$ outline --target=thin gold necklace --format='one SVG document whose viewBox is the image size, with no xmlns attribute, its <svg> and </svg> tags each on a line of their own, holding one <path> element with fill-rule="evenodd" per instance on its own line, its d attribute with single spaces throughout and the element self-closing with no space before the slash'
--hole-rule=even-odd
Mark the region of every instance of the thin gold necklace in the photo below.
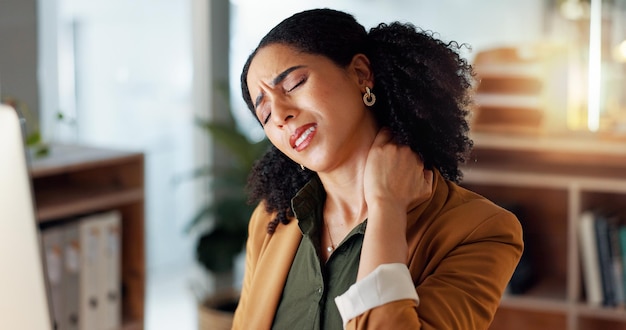
<svg viewBox="0 0 626 330">
<path fill-rule="evenodd" d="M 328 235 L 331 245 L 326 247 L 326 250 L 330 253 L 332 253 L 336 246 L 335 245 L 332 238 L 329 228 L 328 223 L 325 222 L 325 225 Z"/>
</svg>

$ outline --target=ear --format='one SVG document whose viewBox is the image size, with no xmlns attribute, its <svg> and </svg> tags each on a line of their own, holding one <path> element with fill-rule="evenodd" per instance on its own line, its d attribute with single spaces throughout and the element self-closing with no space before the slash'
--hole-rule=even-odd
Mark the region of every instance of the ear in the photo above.
<svg viewBox="0 0 626 330">
<path fill-rule="evenodd" d="M 373 89 L 374 81 L 374 76 L 371 67 L 370 63 L 369 58 L 363 54 L 356 54 L 353 58 L 349 66 L 350 70 L 354 73 L 360 87 L 364 91 L 366 86 Z"/>
</svg>

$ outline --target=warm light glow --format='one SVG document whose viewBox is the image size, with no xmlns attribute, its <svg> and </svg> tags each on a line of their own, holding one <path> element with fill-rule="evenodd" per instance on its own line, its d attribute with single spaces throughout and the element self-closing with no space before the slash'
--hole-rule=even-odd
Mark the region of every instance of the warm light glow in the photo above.
<svg viewBox="0 0 626 330">
<path fill-rule="evenodd" d="M 601 40 L 602 8 L 602 0 L 591 0 L 590 15 L 589 63 L 588 72 L 588 102 L 587 125 L 589 130 L 593 132 L 598 131 L 599 127 L 600 107 L 601 75 Z"/>
<path fill-rule="evenodd" d="M 567 0 L 561 4 L 560 9 L 562 15 L 566 18 L 572 20 L 576 20 L 581 19 L 584 15 L 584 9 L 582 3 L 578 0 Z"/>
<path fill-rule="evenodd" d="M 618 45 L 617 50 L 617 56 L 616 60 L 623 62 L 626 62 L 626 40 L 624 40 Z"/>
</svg>

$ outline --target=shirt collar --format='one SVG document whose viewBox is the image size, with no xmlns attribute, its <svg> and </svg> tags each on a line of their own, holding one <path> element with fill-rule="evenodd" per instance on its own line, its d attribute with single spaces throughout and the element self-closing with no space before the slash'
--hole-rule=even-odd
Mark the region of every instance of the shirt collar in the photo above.
<svg viewBox="0 0 626 330">
<path fill-rule="evenodd" d="M 318 176 L 314 176 L 305 186 L 298 191 L 291 201 L 292 209 L 295 216 L 298 220 L 299 226 L 303 234 L 311 234 L 318 226 L 315 219 L 322 219 L 323 206 L 325 201 L 326 195 L 323 185 Z M 414 226 L 417 219 L 422 215 L 437 213 L 445 202 L 445 199 L 448 194 L 448 189 L 446 181 L 437 169 L 433 169 L 434 177 L 431 196 L 424 202 L 414 205 L 410 205 L 408 213 L 409 215 L 408 227 Z M 359 232 L 365 230 L 364 226 L 363 228 L 359 228 Z"/>
<path fill-rule="evenodd" d="M 326 198 L 326 193 L 322 184 L 318 176 L 314 176 L 304 187 L 300 189 L 296 195 L 292 198 L 291 203 L 293 212 L 297 220 L 302 233 L 310 235 L 315 231 L 318 226 L 316 219 L 322 219 L 323 206 Z"/>
</svg>

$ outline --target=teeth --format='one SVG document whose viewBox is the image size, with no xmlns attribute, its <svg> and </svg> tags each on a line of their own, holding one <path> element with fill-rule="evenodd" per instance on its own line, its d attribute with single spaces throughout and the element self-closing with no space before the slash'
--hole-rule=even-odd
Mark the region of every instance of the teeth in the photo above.
<svg viewBox="0 0 626 330">
<path fill-rule="evenodd" d="M 295 145 L 296 147 L 300 145 L 314 130 L 315 132 L 315 127 L 313 126 L 308 129 L 296 140 Z"/>
</svg>

